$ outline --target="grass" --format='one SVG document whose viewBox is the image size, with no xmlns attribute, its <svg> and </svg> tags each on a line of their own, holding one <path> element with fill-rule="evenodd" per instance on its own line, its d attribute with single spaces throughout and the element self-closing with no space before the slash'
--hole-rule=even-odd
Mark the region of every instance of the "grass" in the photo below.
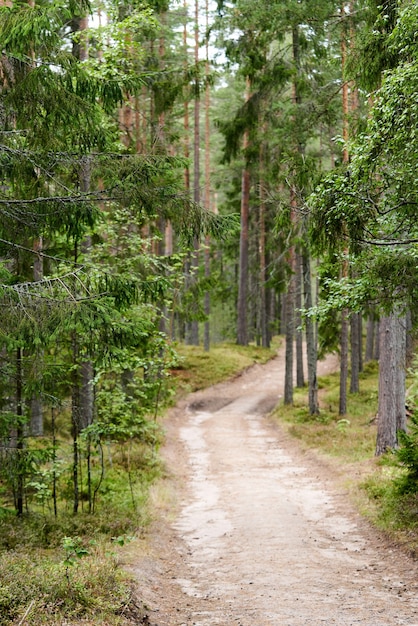
<svg viewBox="0 0 418 626">
<path fill-rule="evenodd" d="M 106 478 L 95 515 L 90 515 L 83 510 L 75 517 L 61 504 L 59 517 L 55 519 L 48 509 L 39 508 L 37 512 L 18 520 L 11 512 L 0 508 L 0 626 L 9 626 L 18 624 L 58 626 L 67 623 L 73 626 L 124 626 L 143 623 L 144 611 L 132 592 L 133 585 L 120 563 L 131 549 L 120 545 L 145 532 L 152 512 L 166 507 L 170 508 L 173 494 L 164 491 L 161 482 L 155 480 L 160 474 L 158 458 L 154 451 L 148 458 L 140 446 L 127 453 L 125 449 L 114 450 L 106 470 Z M 390 455 L 380 459 L 374 457 L 377 403 L 377 364 L 368 364 L 361 377 L 360 394 L 349 394 L 347 416 L 338 417 L 339 375 L 333 374 L 319 379 L 321 414 L 312 418 L 307 411 L 307 389 L 295 390 L 293 407 L 278 406 L 274 415 L 284 428 L 304 446 L 313 449 L 341 475 L 360 509 L 379 527 L 418 555 L 418 494 L 410 493 L 400 497 L 395 487 L 402 470 L 394 466 Z M 196 347 L 178 346 L 179 364 L 173 373 L 177 387 L 177 397 L 232 377 L 253 364 L 266 362 L 277 352 L 253 346 L 241 347 L 231 344 L 213 346 L 208 354 Z M 127 489 L 127 466 L 132 471 L 132 489 Z"/>
<path fill-rule="evenodd" d="M 57 517 L 46 507 L 32 505 L 31 512 L 18 519 L 10 509 L 0 508 L 0 626 L 23 624 L 27 626 L 43 625 L 56 626 L 64 624 L 79 625 L 125 626 L 141 623 L 145 613 L 133 594 L 133 584 L 118 561 L 121 546 L 143 532 L 150 520 L 150 510 L 148 504 L 149 488 L 162 473 L 155 455 L 145 456 L 142 443 L 130 446 L 129 464 L 131 481 L 128 481 L 126 452 L 117 446 L 106 466 L 105 478 L 95 514 L 88 514 L 85 501 L 81 501 L 79 514 L 73 515 L 70 503 L 60 500 Z"/>
<path fill-rule="evenodd" d="M 63 470 L 59 480 L 63 482 L 60 492 L 65 493 L 65 485 L 68 481 L 68 502 L 58 501 L 58 517 L 54 517 L 50 503 L 37 503 L 35 494 L 29 494 L 31 512 L 18 521 L 13 511 L 0 507 L 0 626 L 9 626 L 18 624 L 58 626 L 67 623 L 73 626 L 124 626 L 143 623 L 144 610 L 133 594 L 133 584 L 118 560 L 131 550 L 120 545 L 144 533 L 154 511 L 168 505 L 173 494 L 163 492 L 160 482 L 155 480 L 161 475 L 158 453 L 138 443 L 128 445 L 114 444 L 104 451 L 105 474 L 97 500 L 97 509 L 93 515 L 87 512 L 87 505 L 82 496 L 78 516 L 72 514 L 70 473 Z M 179 364 L 173 375 L 177 398 L 189 392 L 209 386 L 233 376 L 255 363 L 265 362 L 277 352 L 253 346 L 245 347 L 223 344 L 212 347 L 209 354 L 196 347 L 178 346 Z"/>
<path fill-rule="evenodd" d="M 348 395 L 347 414 L 343 417 L 338 416 L 339 400 L 339 373 L 319 378 L 319 393 L 321 410 L 319 416 L 310 416 L 307 407 L 307 389 L 295 389 L 293 406 L 279 405 L 273 415 L 291 436 L 297 438 L 305 449 L 311 449 L 331 466 L 331 470 L 341 477 L 359 511 L 377 527 L 413 555 L 418 555 L 418 493 L 401 494 L 399 489 L 400 481 L 406 471 L 396 463 L 396 455 L 389 453 L 377 459 L 374 455 L 377 430 L 376 419 L 377 410 L 378 364 L 373 362 L 366 365 L 360 379 L 360 393 Z"/>
<path fill-rule="evenodd" d="M 179 356 L 179 362 L 176 368 L 171 371 L 174 378 L 177 391 L 177 398 L 182 395 L 208 387 L 230 378 L 256 363 L 264 363 L 275 355 L 278 342 L 278 338 L 271 349 L 263 348 L 255 345 L 245 346 L 240 346 L 230 343 L 214 344 L 208 352 L 203 352 L 201 348 L 193 346 L 177 345 L 175 349 Z"/>
<path fill-rule="evenodd" d="M 319 416 L 311 416 L 307 408 L 307 389 L 295 389 L 293 406 L 280 405 L 276 411 L 276 415 L 291 435 L 302 441 L 305 446 L 316 449 L 322 453 L 332 457 L 339 457 L 343 463 L 348 464 L 365 461 L 373 457 L 376 434 L 375 419 L 377 408 L 376 373 L 369 370 L 362 375 L 361 382 L 361 391 L 357 394 L 349 394 L 347 415 L 343 417 L 338 416 L 339 396 L 339 373 L 333 374 L 319 379 L 319 391 L 321 410 Z"/>
</svg>

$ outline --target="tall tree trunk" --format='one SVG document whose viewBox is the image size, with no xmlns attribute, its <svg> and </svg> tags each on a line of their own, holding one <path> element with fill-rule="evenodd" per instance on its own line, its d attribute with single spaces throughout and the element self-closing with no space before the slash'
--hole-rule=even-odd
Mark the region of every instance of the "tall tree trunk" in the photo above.
<svg viewBox="0 0 418 626">
<path fill-rule="evenodd" d="M 349 314 L 347 308 L 341 312 L 340 358 L 340 388 L 339 411 L 339 415 L 345 415 L 347 410 L 347 391 L 348 369 L 348 354 L 349 325 L 348 318 Z M 348 164 L 349 160 L 349 155 L 347 146 L 349 133 L 349 93 L 348 84 L 344 79 L 344 71 L 346 62 L 347 50 L 346 33 L 344 27 L 341 37 L 341 55 L 343 80 L 342 99 L 343 125 L 343 138 L 344 142 L 343 151 L 343 163 Z M 348 260 L 344 258 L 342 266 L 342 279 L 348 278 Z M 346 4 L 344 2 L 341 10 L 343 17 L 346 13 Z M 349 256 L 347 248 L 344 252 L 345 257 Z"/>
<path fill-rule="evenodd" d="M 359 313 L 352 313 L 350 321 L 351 331 L 351 367 L 350 390 L 351 393 L 359 393 L 359 383 L 360 361 L 359 329 Z"/>
<path fill-rule="evenodd" d="M 293 404 L 293 364 L 294 328 L 294 311 L 295 305 L 294 290 L 294 275 L 292 274 L 289 279 L 288 288 L 285 296 L 286 306 L 286 314 L 285 337 L 286 341 L 285 356 L 285 375 L 284 398 L 284 404 Z M 294 263 L 291 257 L 290 262 L 291 268 Z M 293 250 L 291 252 L 293 256 Z"/>
<path fill-rule="evenodd" d="M 358 313 L 358 331 L 359 353 L 359 372 L 361 373 L 363 370 L 363 317 L 362 313 Z"/>
<path fill-rule="evenodd" d="M 375 331 L 374 352 L 374 359 L 378 361 L 379 361 L 380 355 L 380 319 L 375 322 Z"/>
<path fill-rule="evenodd" d="M 78 439 L 80 431 L 80 388 L 78 342 L 76 334 L 74 332 L 72 344 L 73 359 L 72 386 L 72 401 L 71 412 L 72 434 L 72 443 L 73 451 L 72 468 L 73 490 L 73 513 L 77 515 L 79 506 L 79 444 Z"/>
<path fill-rule="evenodd" d="M 296 335 L 296 386 L 299 388 L 303 388 L 305 384 L 303 363 L 304 359 L 303 354 L 303 337 L 301 312 L 302 306 L 302 278 L 301 271 L 302 267 L 301 262 L 301 256 L 298 250 L 295 257 L 296 266 L 295 271 L 295 313 Z"/>
<path fill-rule="evenodd" d="M 193 174 L 193 199 L 196 204 L 200 204 L 200 95 L 197 88 L 194 103 L 194 125 Z M 194 54 L 196 73 L 199 62 L 199 1 L 195 0 L 195 16 L 194 37 L 195 41 Z M 193 252 L 191 256 L 191 264 L 194 275 L 193 280 L 197 281 L 197 274 L 199 263 L 198 241 L 195 239 Z M 192 345 L 199 345 L 199 326 L 197 320 L 192 320 L 190 326 L 190 338 L 189 343 Z"/>
<path fill-rule="evenodd" d="M 340 385 L 339 408 L 339 415 L 344 416 L 347 411 L 347 390 L 348 368 L 348 356 L 349 330 L 348 313 L 347 309 L 343 309 L 341 313 L 341 322 L 340 345 Z"/>
<path fill-rule="evenodd" d="M 400 316 L 399 312 L 394 312 L 390 315 L 380 319 L 379 394 L 378 421 L 378 428 L 376 444 L 376 455 L 380 455 L 393 448 L 397 448 L 397 430 L 406 430 L 405 393 L 405 367 L 406 345 L 406 320 L 404 315 Z"/>
<path fill-rule="evenodd" d="M 260 161 L 259 165 L 260 169 L 259 196 L 260 207 L 259 210 L 259 253 L 260 275 L 260 320 L 261 342 L 263 347 L 270 347 L 270 340 L 267 323 L 267 295 L 266 282 L 267 278 L 266 257 L 266 232 L 265 217 L 266 209 L 265 186 L 264 174 L 265 162 L 265 144 L 261 141 L 260 150 Z"/>
<path fill-rule="evenodd" d="M 374 349 L 375 327 L 375 321 L 373 315 L 374 314 L 370 314 L 367 321 L 366 330 L 366 340 L 365 361 L 368 362 L 374 359 Z"/>
<path fill-rule="evenodd" d="M 414 355 L 413 329 L 413 323 L 411 310 L 409 308 L 406 312 L 406 366 L 411 367 L 413 361 Z"/>
<path fill-rule="evenodd" d="M 250 172 L 248 162 L 247 150 L 249 146 L 249 133 L 247 129 L 244 134 L 243 149 L 245 163 L 242 174 L 241 195 L 241 223 L 240 238 L 239 261 L 238 297 L 237 310 L 237 345 L 248 345 L 247 299 L 248 291 L 248 266 L 249 244 L 249 216 L 250 194 Z M 250 96 L 250 82 L 247 78 L 246 95 L 246 101 Z"/>
<path fill-rule="evenodd" d="M 206 78 L 205 97 L 205 208 L 208 212 L 211 208 L 210 197 L 211 175 L 210 168 L 210 96 L 209 73 L 209 36 L 207 33 L 206 38 L 206 57 L 205 74 Z M 206 289 L 204 297 L 204 310 L 206 318 L 204 326 L 204 350 L 209 352 L 210 346 L 210 323 L 209 319 L 210 311 L 210 294 L 209 289 Z M 211 271 L 210 262 L 210 239 L 207 235 L 205 245 L 205 278 L 209 279 Z M 206 0 L 205 6 L 206 32 L 209 33 L 209 2 Z"/>
<path fill-rule="evenodd" d="M 30 402 L 30 431 L 33 436 L 42 436 L 44 431 L 43 418 L 43 406 L 41 398 L 39 394 L 32 395 Z M 43 277 L 43 257 L 41 253 L 43 244 L 42 237 L 38 237 L 33 244 L 33 249 L 35 253 L 33 268 L 33 277 L 34 281 L 40 281 Z M 37 380 L 38 379 L 44 354 L 43 351 L 39 351 L 36 362 L 33 365 L 33 374 Z"/>
<path fill-rule="evenodd" d="M 17 417 L 16 440 L 17 463 L 16 482 L 16 504 L 17 514 L 20 518 L 23 514 L 24 502 L 24 476 L 25 472 L 24 453 L 24 435 L 23 412 L 23 378 L 22 355 L 22 349 L 17 347 L 16 356 L 16 413 Z"/>
<path fill-rule="evenodd" d="M 318 392 L 317 369 L 317 340 L 315 334 L 315 328 L 313 320 L 308 316 L 305 321 L 306 333 L 307 366 L 308 372 L 308 391 L 309 411 L 311 415 L 315 415 L 319 414 Z M 309 251 L 305 248 L 302 253 L 303 273 L 304 295 L 304 304 L 305 310 L 311 309 L 313 304 L 312 297 L 312 286 L 310 260 Z"/>
</svg>

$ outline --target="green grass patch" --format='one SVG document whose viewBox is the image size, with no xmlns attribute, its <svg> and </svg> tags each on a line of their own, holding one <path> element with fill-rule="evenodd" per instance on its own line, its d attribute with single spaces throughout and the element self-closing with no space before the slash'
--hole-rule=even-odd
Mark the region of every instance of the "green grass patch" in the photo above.
<svg viewBox="0 0 418 626">
<path fill-rule="evenodd" d="M 75 557 L 71 563 L 67 549 L 62 548 L 53 552 L 27 549 L 14 552 L 5 552 L 0 555 L 0 625 L 16 624 L 57 626 L 66 623 L 101 624 L 111 626 L 121 626 L 133 623 L 129 620 L 135 613 L 139 624 L 141 609 L 136 605 L 129 582 L 118 562 L 117 552 L 110 543 L 97 543 L 90 541 L 84 549 L 83 556 Z"/>
<path fill-rule="evenodd" d="M 360 511 L 375 525 L 414 554 L 418 556 L 418 492 L 404 492 L 406 470 L 397 460 L 396 454 L 389 453 L 377 459 L 374 455 L 377 430 L 376 419 L 378 400 L 378 363 L 372 362 L 366 365 L 360 377 L 360 392 L 356 394 L 348 394 L 347 414 L 342 417 L 338 415 L 339 403 L 339 373 L 331 374 L 319 379 L 319 393 L 321 410 L 319 416 L 310 416 L 308 408 L 307 389 L 295 389 L 293 406 L 280 405 L 275 412 L 275 417 L 290 434 L 299 440 L 305 448 L 312 449 L 323 458 L 327 459 L 334 470 L 340 474 Z"/>
<path fill-rule="evenodd" d="M 230 378 L 256 363 L 264 363 L 276 355 L 278 338 L 272 348 L 268 349 L 253 345 L 247 346 L 240 346 L 230 343 L 214 344 L 208 353 L 200 347 L 178 344 L 175 349 L 179 356 L 179 361 L 177 367 L 171 371 L 177 391 L 177 395 L 182 395 L 208 387 Z"/>
<path fill-rule="evenodd" d="M 349 394 L 347 415 L 342 417 L 338 415 L 339 399 L 339 374 L 333 374 L 319 378 L 321 412 L 318 416 L 310 416 L 308 409 L 307 389 L 295 389 L 293 406 L 280 405 L 277 409 L 275 415 L 292 435 L 302 441 L 305 446 L 316 449 L 323 454 L 340 459 L 341 463 L 350 463 L 361 462 L 368 459 L 374 455 L 376 432 L 374 421 L 377 410 L 377 383 L 375 374 L 369 374 L 362 377 L 360 394 Z"/>
</svg>

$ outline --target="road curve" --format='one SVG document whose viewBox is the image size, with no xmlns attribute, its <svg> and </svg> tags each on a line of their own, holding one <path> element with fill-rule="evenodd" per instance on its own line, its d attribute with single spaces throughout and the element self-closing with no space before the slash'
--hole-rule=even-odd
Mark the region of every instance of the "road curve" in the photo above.
<svg viewBox="0 0 418 626">
<path fill-rule="evenodd" d="M 155 626 L 296 626 L 332 624 L 373 626 L 418 625 L 417 566 L 395 550 L 388 547 L 349 506 L 346 494 L 327 477 L 323 466 L 316 464 L 311 455 L 304 455 L 266 415 L 282 395 L 284 372 L 283 354 L 265 366 L 257 365 L 233 381 L 193 395 L 173 413 L 167 424 L 168 435 L 165 455 L 176 487 L 177 511 L 157 524 L 149 552 L 134 565 L 141 592 L 149 607 L 149 623 Z"/>
</svg>

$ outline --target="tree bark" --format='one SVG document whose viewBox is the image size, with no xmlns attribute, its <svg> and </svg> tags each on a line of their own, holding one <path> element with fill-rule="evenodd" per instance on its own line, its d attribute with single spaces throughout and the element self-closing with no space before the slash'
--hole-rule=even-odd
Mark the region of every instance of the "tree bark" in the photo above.
<svg viewBox="0 0 418 626">
<path fill-rule="evenodd" d="M 17 463 L 16 482 L 16 504 L 17 514 L 20 518 L 23 514 L 24 500 L 24 475 L 25 471 L 24 466 L 24 436 L 23 413 L 23 379 L 22 356 L 22 352 L 21 348 L 17 348 L 16 355 L 16 413 L 17 417 L 16 440 Z"/>
<path fill-rule="evenodd" d="M 260 163 L 259 200 L 260 204 L 259 211 L 259 253 L 260 275 L 260 321 L 261 343 L 263 347 L 270 347 L 270 338 L 267 321 L 267 292 L 266 285 L 267 277 L 266 254 L 266 198 L 264 173 L 265 165 L 265 153 L 266 147 L 263 141 L 261 142 L 260 149 Z"/>
<path fill-rule="evenodd" d="M 208 212 L 211 208 L 210 197 L 211 175 L 210 166 L 210 98 L 209 71 L 209 36 L 206 34 L 206 58 L 205 73 L 207 81 L 205 91 L 205 208 Z M 206 289 L 204 297 L 204 310 L 206 318 L 204 326 L 204 349 L 207 353 L 210 348 L 210 323 L 209 319 L 210 311 L 210 294 L 209 289 Z M 207 235 L 205 243 L 206 244 L 204 257 L 205 261 L 205 278 L 209 279 L 211 273 L 210 252 L 210 239 Z M 206 29 L 207 34 L 209 31 L 209 2 L 206 0 L 205 7 Z"/>
<path fill-rule="evenodd" d="M 33 436 L 42 436 L 44 431 L 43 416 L 43 406 L 40 394 L 34 394 L 30 401 L 30 431 Z M 33 268 L 33 277 L 34 281 L 40 281 L 43 277 L 43 258 L 40 253 L 42 249 L 43 243 L 42 237 L 38 237 L 33 244 L 33 249 L 35 253 Z M 44 354 L 43 351 L 39 351 L 37 361 L 33 366 L 33 375 L 38 379 Z"/>
<path fill-rule="evenodd" d="M 406 430 L 405 393 L 405 367 L 406 345 L 406 318 L 395 311 L 391 315 L 381 318 L 380 327 L 379 394 L 378 417 L 378 427 L 376 445 L 376 456 L 380 455 L 391 449 L 396 448 L 398 444 L 397 435 L 397 430 Z"/>
<path fill-rule="evenodd" d="M 374 352 L 374 359 L 378 361 L 380 356 L 380 320 L 379 320 L 375 322 L 375 333 Z"/>
<path fill-rule="evenodd" d="M 374 359 L 374 349 L 375 327 L 375 321 L 372 315 L 370 315 L 367 321 L 366 330 L 366 340 L 365 361 L 368 362 Z"/>
<path fill-rule="evenodd" d="M 347 390 L 348 368 L 348 341 L 349 335 L 348 314 L 348 310 L 343 310 L 341 314 L 340 358 L 340 386 L 339 415 L 345 415 L 347 410 Z M 344 144 L 343 147 L 343 163 L 348 164 L 349 160 L 348 146 L 349 130 L 349 92 L 347 83 L 344 79 L 342 91 L 343 135 Z M 346 62 L 347 50 L 346 34 L 344 26 L 341 37 L 341 53 L 342 73 L 343 77 Z M 348 261 L 344 258 L 342 266 L 342 279 L 348 277 Z M 346 13 L 345 8 L 347 3 L 343 3 L 341 13 L 343 17 Z M 346 257 L 349 251 L 345 249 L 344 253 Z"/>
<path fill-rule="evenodd" d="M 348 312 L 345 308 L 341 313 L 341 323 L 340 346 L 340 386 L 339 409 L 339 415 L 344 416 L 347 411 L 347 390 L 348 368 L 348 337 L 349 333 Z"/>
<path fill-rule="evenodd" d="M 249 233 L 249 208 L 250 186 L 250 173 L 247 163 L 242 171 L 241 210 L 241 225 L 240 238 L 239 261 L 239 279 L 238 292 L 237 315 L 237 345 L 248 345 L 247 310 L 248 274 Z M 244 152 L 248 145 L 248 134 L 246 131 L 244 141 Z"/>
<path fill-rule="evenodd" d="M 194 103 L 194 147 L 193 152 L 194 162 L 193 181 L 193 199 L 196 204 L 200 204 L 200 95 L 196 92 Z M 194 30 L 195 36 L 195 47 L 194 52 L 196 71 L 199 61 L 199 1 L 195 0 L 195 26 Z M 199 326 L 197 320 L 192 320 L 190 324 L 189 335 L 189 341 L 190 345 L 199 345 Z M 194 241 L 194 249 L 191 256 L 191 264 L 194 274 L 192 278 L 193 282 L 197 280 L 197 272 L 199 263 L 198 240 Z"/>
<path fill-rule="evenodd" d="M 360 354 L 359 335 L 359 316 L 357 313 L 353 313 L 350 318 L 351 334 L 351 366 L 350 389 L 350 393 L 358 393 L 359 391 Z"/>
<path fill-rule="evenodd" d="M 309 411 L 311 415 L 315 415 L 319 414 L 318 392 L 317 369 L 317 340 L 315 334 L 315 328 L 313 320 L 308 316 L 305 321 L 306 329 L 307 368 L 308 370 L 308 391 Z M 304 298 L 304 306 L 306 310 L 311 309 L 313 304 L 312 295 L 312 284 L 309 251 L 305 249 L 302 254 L 303 270 Z"/>
<path fill-rule="evenodd" d="M 304 369 L 303 364 L 304 360 L 303 353 L 303 337 L 301 312 L 302 306 L 302 278 L 301 271 L 302 267 L 301 262 L 301 256 L 299 252 L 296 252 L 295 261 L 296 265 L 295 272 L 295 314 L 296 336 L 296 386 L 299 388 L 303 388 L 305 384 L 304 375 Z"/>
<path fill-rule="evenodd" d="M 291 274 L 289 279 L 288 288 L 285 298 L 286 298 L 286 341 L 285 358 L 286 360 L 285 367 L 284 404 L 293 404 L 293 355 L 294 333 L 294 320 L 295 298 L 294 256 L 294 249 L 292 248 L 290 252 L 289 267 L 290 265 Z"/>
</svg>

